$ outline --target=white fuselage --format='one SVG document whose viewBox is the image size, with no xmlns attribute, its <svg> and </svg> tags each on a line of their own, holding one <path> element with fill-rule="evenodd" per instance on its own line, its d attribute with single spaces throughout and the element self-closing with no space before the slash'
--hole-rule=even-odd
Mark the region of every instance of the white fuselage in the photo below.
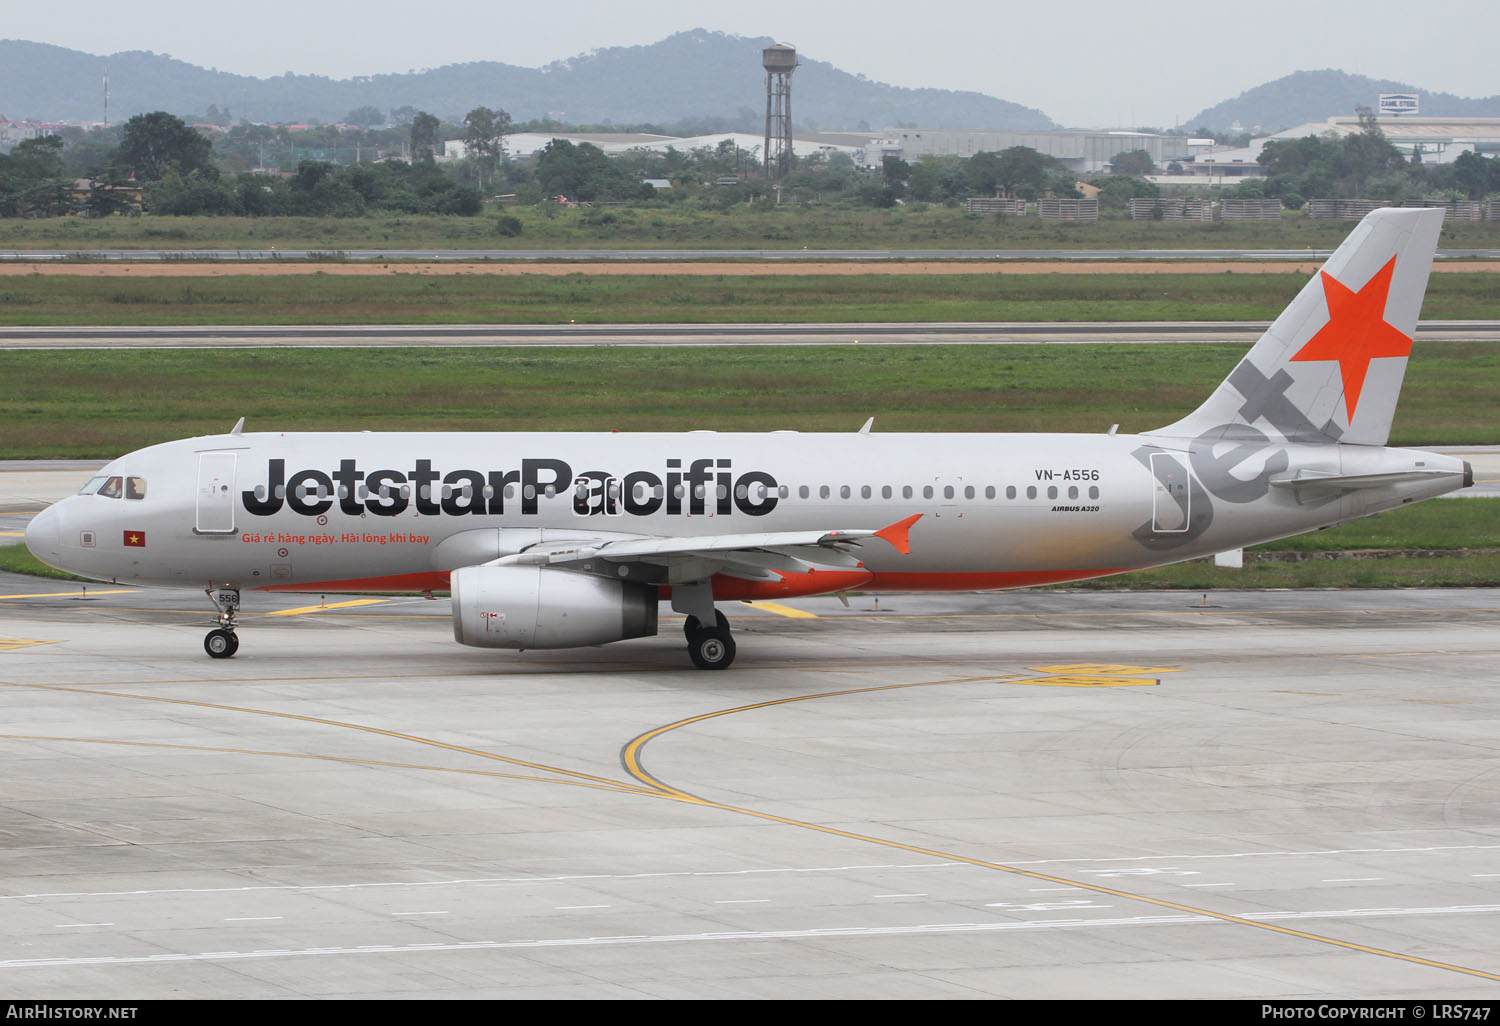
<svg viewBox="0 0 1500 1026">
<path fill-rule="evenodd" d="M 907 554 L 871 539 L 858 551 L 862 567 L 823 574 L 784 574 L 774 583 L 715 576 L 715 598 L 760 598 L 845 590 L 961 590 L 1003 588 L 1085 578 L 1189 559 L 1313 529 L 1460 488 L 1465 466 L 1448 456 L 1375 446 L 1219 443 L 1148 435 L 822 434 L 727 434 L 705 431 L 668 434 L 496 434 L 256 433 L 201 437 L 152 446 L 112 462 L 99 475 L 137 480 L 138 497 L 97 491 L 68 498 L 35 518 L 26 539 L 39 559 L 85 576 L 146 584 L 294 590 L 419 590 L 445 587 L 448 571 L 524 551 L 541 540 L 643 536 L 677 538 L 767 532 L 877 529 L 918 513 Z M 1354 490 L 1318 490 L 1316 479 L 1359 474 L 1376 483 Z"/>
</svg>

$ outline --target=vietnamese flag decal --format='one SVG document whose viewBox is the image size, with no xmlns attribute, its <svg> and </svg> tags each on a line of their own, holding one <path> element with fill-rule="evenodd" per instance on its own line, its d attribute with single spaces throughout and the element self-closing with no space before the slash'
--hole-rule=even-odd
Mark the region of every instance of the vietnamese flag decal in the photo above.
<svg viewBox="0 0 1500 1026">
<path fill-rule="evenodd" d="M 123 532 L 123 544 L 127 547 L 146 547 L 146 536 L 144 531 L 133 531 L 127 530 Z"/>
</svg>

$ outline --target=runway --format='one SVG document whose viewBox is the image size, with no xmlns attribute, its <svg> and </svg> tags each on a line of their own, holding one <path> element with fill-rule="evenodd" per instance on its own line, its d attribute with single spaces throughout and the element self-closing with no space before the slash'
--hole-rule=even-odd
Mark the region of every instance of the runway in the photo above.
<svg viewBox="0 0 1500 1026">
<path fill-rule="evenodd" d="M 1180 594 L 1064 593 L 859 597 L 731 608 L 740 660 L 722 675 L 692 670 L 666 611 L 662 636 L 577 652 L 494 653 L 454 645 L 444 601 L 248 595 L 239 656 L 213 663 L 200 651 L 210 607 L 202 595 L 0 577 L 0 988 L 13 998 L 548 997 L 1492 998 L 1500 981 L 1496 770 L 1500 593 L 1489 591 Z"/>
<path fill-rule="evenodd" d="M 283 347 L 521 347 L 799 346 L 861 343 L 893 345 L 952 344 L 995 345 L 1045 343 L 1062 344 L 1188 342 L 1255 342 L 1268 326 L 1263 322 L 965 322 L 961 323 L 682 324 L 484 325 L 374 325 L 200 326 L 0 327 L 0 350 L 234 348 Z M 1500 321 L 1489 320 L 1425 321 L 1418 326 L 1417 338 L 1423 341 L 1500 339 Z"/>
</svg>

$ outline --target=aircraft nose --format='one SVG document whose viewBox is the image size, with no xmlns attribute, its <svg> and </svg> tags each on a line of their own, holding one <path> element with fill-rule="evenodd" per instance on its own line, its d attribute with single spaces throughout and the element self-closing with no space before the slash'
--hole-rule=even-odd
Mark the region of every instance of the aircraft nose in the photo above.
<svg viewBox="0 0 1500 1026">
<path fill-rule="evenodd" d="M 34 556 L 44 561 L 50 556 L 55 559 L 60 541 L 60 516 L 55 506 L 43 510 L 34 516 L 27 525 L 24 538 L 25 544 Z"/>
</svg>

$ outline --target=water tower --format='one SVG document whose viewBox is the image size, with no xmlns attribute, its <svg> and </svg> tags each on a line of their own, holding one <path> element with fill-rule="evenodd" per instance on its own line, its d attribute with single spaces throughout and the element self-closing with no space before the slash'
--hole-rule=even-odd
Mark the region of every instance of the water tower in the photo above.
<svg viewBox="0 0 1500 1026">
<path fill-rule="evenodd" d="M 766 177 L 774 181 L 785 177 L 791 171 L 793 160 L 791 106 L 791 76 L 797 65 L 796 49 L 790 45 L 778 44 L 763 50 L 763 66 L 766 71 L 767 108 L 765 126 L 764 163 Z"/>
</svg>

